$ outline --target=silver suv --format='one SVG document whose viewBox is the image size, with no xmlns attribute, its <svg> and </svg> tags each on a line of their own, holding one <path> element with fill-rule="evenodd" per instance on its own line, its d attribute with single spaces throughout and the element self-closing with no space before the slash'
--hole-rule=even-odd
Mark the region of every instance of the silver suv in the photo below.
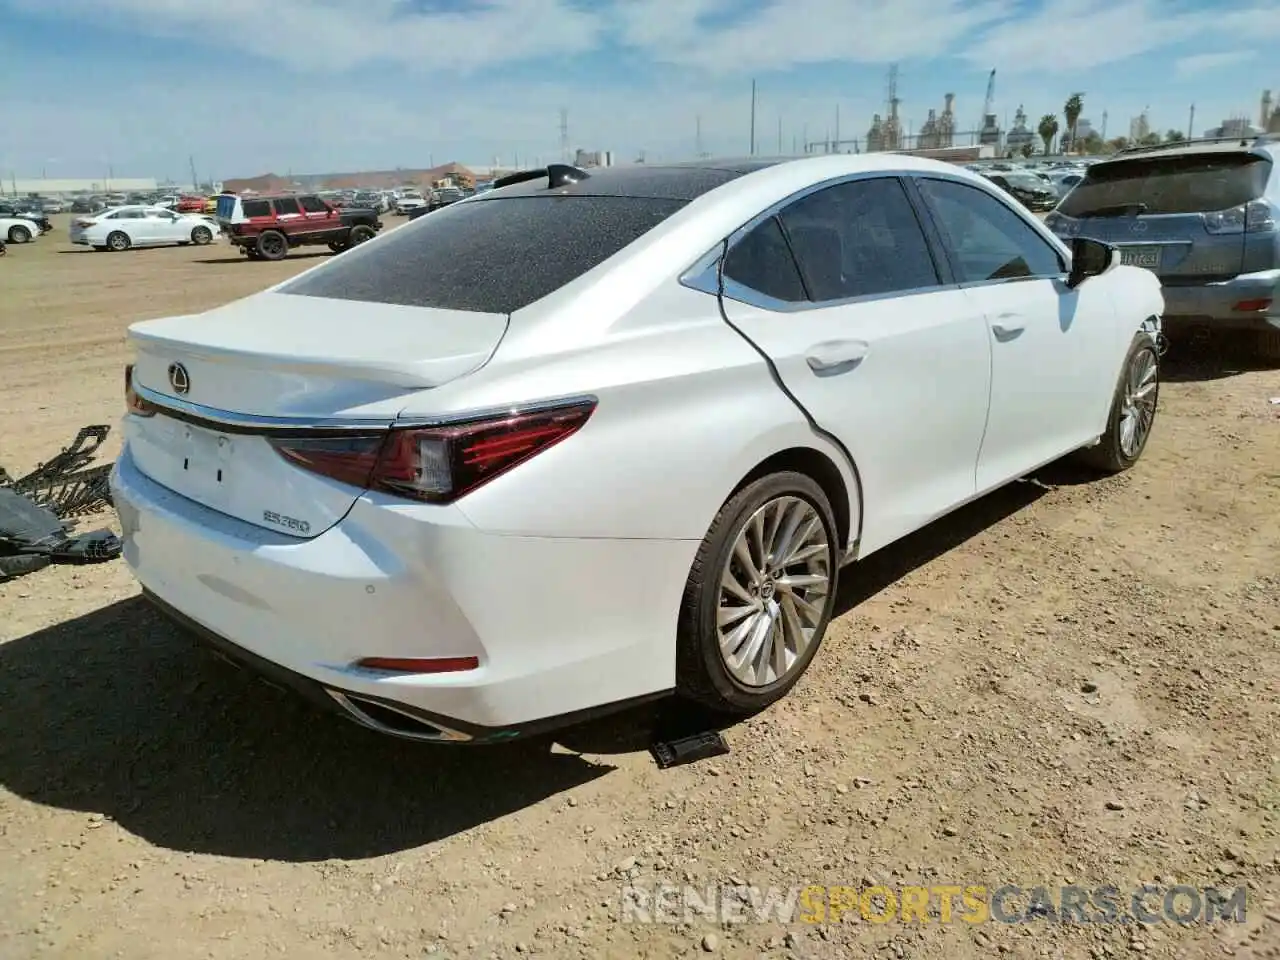
<svg viewBox="0 0 1280 960">
<path fill-rule="evenodd" d="M 1166 305 L 1165 328 L 1171 331 L 1192 325 L 1259 332 L 1263 351 L 1280 358 L 1280 158 L 1280 134 L 1257 137 L 1202 140 L 1126 150 L 1109 160 L 1096 163 L 1046 219 L 1046 225 L 1064 240 L 1085 235 L 1120 247 L 1123 262 L 1151 269 L 1160 278 Z"/>
</svg>

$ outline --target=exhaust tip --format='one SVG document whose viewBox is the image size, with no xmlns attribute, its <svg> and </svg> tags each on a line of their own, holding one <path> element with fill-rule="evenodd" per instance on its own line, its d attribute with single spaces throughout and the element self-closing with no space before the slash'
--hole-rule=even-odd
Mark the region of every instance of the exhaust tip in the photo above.
<svg viewBox="0 0 1280 960">
<path fill-rule="evenodd" d="M 326 692 L 343 710 L 349 717 L 361 725 L 380 733 L 401 738 L 432 742 L 466 742 L 474 739 L 469 735 L 423 719 L 411 713 L 386 703 L 359 695 L 326 688 Z"/>
</svg>

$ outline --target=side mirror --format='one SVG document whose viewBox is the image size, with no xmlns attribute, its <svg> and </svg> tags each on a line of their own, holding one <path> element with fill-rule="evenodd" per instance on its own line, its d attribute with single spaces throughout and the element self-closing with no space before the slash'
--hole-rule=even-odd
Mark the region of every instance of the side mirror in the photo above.
<svg viewBox="0 0 1280 960">
<path fill-rule="evenodd" d="M 1069 290 L 1077 287 L 1090 277 L 1101 275 L 1120 262 L 1120 253 L 1117 247 L 1089 238 L 1077 237 L 1072 240 L 1072 264 L 1066 283 Z"/>
</svg>

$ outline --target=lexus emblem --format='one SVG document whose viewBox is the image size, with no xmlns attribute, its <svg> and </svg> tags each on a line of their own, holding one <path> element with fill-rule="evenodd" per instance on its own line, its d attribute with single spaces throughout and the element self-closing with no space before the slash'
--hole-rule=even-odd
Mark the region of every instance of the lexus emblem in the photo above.
<svg viewBox="0 0 1280 960">
<path fill-rule="evenodd" d="M 1147 229 L 1147 225 L 1145 221 L 1140 220 L 1136 220 L 1132 225 L 1131 229 L 1133 233 L 1144 233 Z"/>
<path fill-rule="evenodd" d="M 168 368 L 168 377 L 170 385 L 177 394 L 184 395 L 188 393 L 190 388 L 190 379 L 187 369 L 180 363 L 175 362 L 170 364 Z"/>
</svg>

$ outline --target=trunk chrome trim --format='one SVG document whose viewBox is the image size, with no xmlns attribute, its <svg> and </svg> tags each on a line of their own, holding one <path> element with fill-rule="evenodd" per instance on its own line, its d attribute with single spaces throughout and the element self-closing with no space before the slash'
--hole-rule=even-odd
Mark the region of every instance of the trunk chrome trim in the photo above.
<svg viewBox="0 0 1280 960">
<path fill-rule="evenodd" d="M 156 409 L 155 413 L 209 427 L 225 433 L 317 436 L 322 433 L 340 436 L 374 435 L 393 428 L 400 429 L 425 428 L 458 425 L 508 416 L 542 412 L 559 408 L 599 403 L 595 395 L 581 394 L 540 401 L 474 410 L 435 417 L 371 418 L 293 417 L 256 415 L 224 410 L 158 392 L 135 382 L 132 386 L 136 394 Z"/>
</svg>

